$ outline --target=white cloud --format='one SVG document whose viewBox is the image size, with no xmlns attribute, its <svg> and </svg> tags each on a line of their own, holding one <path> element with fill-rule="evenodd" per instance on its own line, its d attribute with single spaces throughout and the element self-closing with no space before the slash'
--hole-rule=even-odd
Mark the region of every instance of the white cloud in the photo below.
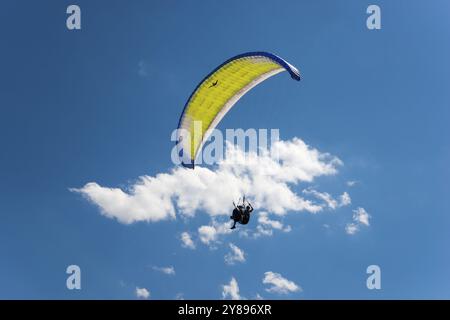
<svg viewBox="0 0 450 320">
<path fill-rule="evenodd" d="M 342 195 L 341 194 L 339 198 L 340 200 L 340 206 L 347 206 L 351 204 L 351 200 L 350 195 L 346 192 L 345 191 Z"/>
<path fill-rule="evenodd" d="M 350 235 L 353 235 L 360 230 L 361 225 L 365 226 L 369 226 L 370 225 L 369 220 L 370 220 L 370 216 L 364 208 L 358 207 L 357 209 L 353 210 L 353 221 L 355 222 L 349 223 L 348 222 L 345 228 L 346 233 Z"/>
<path fill-rule="evenodd" d="M 286 294 L 294 292 L 301 291 L 301 287 L 294 283 L 294 282 L 287 279 L 281 276 L 281 274 L 269 271 L 264 273 L 263 284 L 267 284 L 271 286 L 265 290 L 268 292 L 282 294 Z"/>
<path fill-rule="evenodd" d="M 230 283 L 227 285 L 223 285 L 222 288 L 222 298 L 225 299 L 237 300 L 241 300 L 244 298 L 240 296 L 238 283 L 234 277 L 232 277 Z"/>
<path fill-rule="evenodd" d="M 235 264 L 237 262 L 245 262 L 246 260 L 244 251 L 232 243 L 229 244 L 231 250 L 232 251 L 227 254 L 226 254 L 224 258 L 226 264 L 231 265 Z"/>
<path fill-rule="evenodd" d="M 230 228 L 230 223 L 218 223 L 213 219 L 211 225 L 204 225 L 198 228 L 198 234 L 201 242 L 213 249 L 215 248 L 215 244 L 219 241 L 219 236 L 222 235 L 231 233 L 232 231 Z"/>
<path fill-rule="evenodd" d="M 330 209 L 334 210 L 340 207 L 346 206 L 350 204 L 351 204 L 351 200 L 350 195 L 346 192 L 339 196 L 339 200 L 334 199 L 329 193 L 325 192 L 320 192 L 310 187 L 311 188 L 304 189 L 303 192 L 305 194 L 311 195 L 315 197 L 320 200 L 322 200 L 324 204 L 323 203 L 322 207 L 327 207 Z"/>
<path fill-rule="evenodd" d="M 338 202 L 329 194 L 325 192 L 320 192 L 311 188 L 310 188 L 303 190 L 304 195 L 305 194 L 310 194 L 317 198 L 321 200 L 325 203 L 325 205 L 331 209 L 336 209 L 338 206 Z"/>
<path fill-rule="evenodd" d="M 281 221 L 277 220 L 270 219 L 268 213 L 264 211 L 258 213 L 258 224 L 256 227 L 256 231 L 251 235 L 255 238 L 257 238 L 261 236 L 272 236 L 273 234 L 273 230 L 278 230 L 284 232 L 289 232 L 292 230 L 291 226 L 287 225 L 287 226 L 282 223 Z M 248 232 L 243 235 L 248 235 L 252 233 Z"/>
<path fill-rule="evenodd" d="M 350 235 L 354 235 L 355 233 L 359 231 L 359 228 L 357 224 L 353 223 L 348 223 L 345 228 L 346 233 Z"/>
<path fill-rule="evenodd" d="M 347 186 L 351 187 L 355 186 L 358 182 L 359 181 L 347 181 Z"/>
<path fill-rule="evenodd" d="M 255 300 L 264 300 L 264 299 L 258 292 L 255 297 Z"/>
<path fill-rule="evenodd" d="M 195 249 L 195 244 L 192 239 L 189 233 L 187 232 L 183 232 L 180 237 L 182 244 L 183 247 L 191 249 Z"/>
<path fill-rule="evenodd" d="M 289 232 L 289 226 L 285 227 L 281 222 L 276 220 L 272 220 L 268 217 L 268 213 L 266 212 L 260 212 L 258 218 L 258 223 L 261 224 L 265 226 L 269 226 L 271 228 L 279 230 L 282 230 L 286 232 Z"/>
<path fill-rule="evenodd" d="M 156 271 L 161 272 L 168 275 L 175 275 L 175 270 L 173 266 L 163 267 L 153 266 L 152 269 Z"/>
<path fill-rule="evenodd" d="M 90 182 L 81 188 L 69 190 L 79 193 L 99 207 L 102 214 L 126 224 L 141 221 L 154 222 L 176 218 L 176 212 L 189 218 L 199 211 L 204 211 L 212 216 L 229 215 L 231 199 L 236 199 L 245 194 L 254 201 L 255 209 L 266 210 L 278 215 L 283 215 L 290 211 L 304 211 L 315 213 L 322 210 L 321 206 L 305 199 L 295 192 L 293 186 L 302 183 L 310 183 L 317 177 L 337 174 L 337 169 L 342 163 L 339 159 L 326 153 L 322 153 L 306 144 L 297 137 L 292 140 L 276 142 L 273 147 L 274 153 L 263 152 L 260 156 L 254 153 L 245 153 L 240 149 L 229 144 L 226 151 L 227 157 L 217 165 L 211 168 L 197 166 L 195 170 L 177 167 L 166 173 L 161 173 L 154 176 L 142 176 L 126 190 L 101 186 L 95 182 Z M 279 161 L 272 156 L 277 153 Z"/>
<path fill-rule="evenodd" d="M 198 231 L 201 242 L 202 242 L 207 245 L 208 245 L 212 242 L 216 241 L 217 239 L 217 232 L 214 226 L 208 226 L 204 225 L 204 226 L 199 227 Z"/>
<path fill-rule="evenodd" d="M 144 299 L 149 299 L 150 295 L 150 291 L 145 288 L 142 288 L 136 287 L 135 293 L 137 297 L 137 298 Z"/>
<path fill-rule="evenodd" d="M 354 221 L 355 221 L 366 226 L 369 226 L 369 222 L 370 216 L 364 208 L 358 207 L 357 209 L 353 210 L 353 217 Z"/>
<path fill-rule="evenodd" d="M 257 231 L 253 233 L 253 238 L 258 238 L 262 236 L 269 236 L 269 237 L 273 235 L 273 229 L 267 228 L 261 225 L 257 225 L 256 230 Z"/>
</svg>

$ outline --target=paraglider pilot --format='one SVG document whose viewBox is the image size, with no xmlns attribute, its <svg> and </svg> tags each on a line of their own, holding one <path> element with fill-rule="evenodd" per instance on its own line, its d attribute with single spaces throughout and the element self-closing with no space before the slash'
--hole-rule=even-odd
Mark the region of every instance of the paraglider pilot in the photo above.
<svg viewBox="0 0 450 320">
<path fill-rule="evenodd" d="M 233 201 L 233 204 L 235 207 L 230 217 L 233 221 L 233 225 L 232 225 L 231 229 L 235 229 L 236 227 L 236 223 L 239 222 L 240 224 L 244 224 L 244 225 L 248 223 L 250 219 L 250 214 L 253 210 L 253 208 L 249 202 L 247 200 L 247 206 L 245 203 L 245 199 L 244 197 L 243 203 L 239 205 L 236 206 Z"/>
</svg>

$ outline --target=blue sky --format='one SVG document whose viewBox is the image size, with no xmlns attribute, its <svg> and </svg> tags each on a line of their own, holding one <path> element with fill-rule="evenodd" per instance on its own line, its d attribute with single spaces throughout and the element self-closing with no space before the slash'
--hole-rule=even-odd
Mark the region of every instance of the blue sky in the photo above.
<svg viewBox="0 0 450 320">
<path fill-rule="evenodd" d="M 221 299 L 223 286 L 235 277 L 242 297 L 253 298 L 258 294 L 268 299 L 427 298 L 450 298 L 449 215 L 449 91 L 450 57 L 448 2 L 436 0 L 430 3 L 425 1 L 226 1 L 177 2 L 173 1 L 76 1 L 82 12 L 82 31 L 68 31 L 65 26 L 67 1 L 3 1 L 0 16 L 1 49 L 0 54 L 0 298 L 136 299 L 135 288 L 148 288 L 151 299 L 173 299 L 179 294 L 188 299 Z M 340 158 L 343 163 L 336 175 L 317 178 L 311 185 L 334 196 L 348 191 L 353 204 L 313 214 L 302 212 L 287 213 L 281 221 L 293 229 L 252 240 L 235 233 L 223 236 L 214 250 L 203 244 L 195 234 L 200 226 L 211 224 L 209 214 L 198 211 L 194 218 L 124 224 L 101 215 L 98 207 L 68 188 L 80 188 L 93 180 L 101 186 L 126 189 L 142 176 L 168 172 L 172 169 L 170 133 L 175 129 L 184 103 L 199 81 L 220 63 L 237 54 L 261 50 L 276 53 L 300 69 L 304 79 L 296 84 L 284 73 L 270 79 L 247 94 L 224 119 L 218 128 L 279 128 L 283 141 L 298 137 L 312 147 Z M 285 295 L 267 291 L 262 279 L 267 271 L 278 273 L 303 289 Z M 344 231 L 357 207 L 362 207 L 371 215 L 370 224 L 351 236 Z M 382 30 L 371 31 L 366 28 L 366 7 L 373 2 L 382 8 Z M 66 289 L 66 266 L 78 264 L 82 271 L 82 290 Z M 382 290 L 366 289 L 366 268 L 373 263 L 382 269 Z M 230 266 L 223 263 L 231 242 L 246 252 L 246 261 Z M 183 248 L 179 239 L 182 232 L 193 234 L 196 250 Z M 152 267 L 174 266 L 176 275 L 166 275 Z M 291 188 L 300 194 L 309 184 L 300 184 Z M 352 180 L 359 182 L 351 188 L 346 184 Z M 256 217 L 247 228 L 255 228 Z"/>
</svg>

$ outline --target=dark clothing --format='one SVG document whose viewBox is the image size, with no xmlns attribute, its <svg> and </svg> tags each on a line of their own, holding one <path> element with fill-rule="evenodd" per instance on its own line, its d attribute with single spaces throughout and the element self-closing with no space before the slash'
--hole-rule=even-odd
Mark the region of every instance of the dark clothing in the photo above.
<svg viewBox="0 0 450 320">
<path fill-rule="evenodd" d="M 240 219 L 241 214 L 239 210 L 236 207 L 233 211 L 231 218 L 232 219 L 236 221 L 239 221 Z"/>
<path fill-rule="evenodd" d="M 243 206 L 237 206 L 233 211 L 231 216 L 230 217 L 233 221 L 234 222 L 232 227 L 230 228 L 235 230 L 235 226 L 237 222 L 244 225 L 249 223 L 250 218 L 250 214 L 253 210 L 253 208 L 251 207 L 244 208 Z"/>
<path fill-rule="evenodd" d="M 242 214 L 242 217 L 240 223 L 246 225 L 244 224 L 248 224 L 250 218 L 250 214 L 248 212 L 244 212 L 246 213 Z"/>
</svg>

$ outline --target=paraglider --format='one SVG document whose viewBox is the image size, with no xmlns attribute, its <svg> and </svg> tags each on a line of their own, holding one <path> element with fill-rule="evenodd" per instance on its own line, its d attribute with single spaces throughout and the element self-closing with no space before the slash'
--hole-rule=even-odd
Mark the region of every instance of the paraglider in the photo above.
<svg viewBox="0 0 450 320">
<path fill-rule="evenodd" d="M 229 218 L 233 220 L 233 224 L 231 228 L 231 229 L 235 229 L 236 227 L 236 223 L 239 223 L 244 225 L 248 223 L 250 219 L 250 215 L 253 210 L 253 208 L 250 202 L 246 201 L 245 197 L 244 195 L 242 203 L 237 205 L 233 202 L 233 204 L 235 208 L 232 213 L 231 217 Z"/>
<path fill-rule="evenodd" d="M 210 133 L 240 98 L 257 85 L 267 79 L 286 70 L 294 80 L 300 81 L 300 73 L 296 68 L 283 59 L 273 54 L 265 52 L 250 52 L 238 55 L 224 62 L 204 78 L 193 91 L 185 105 L 179 121 L 176 139 L 177 152 L 183 166 L 194 169 L 196 157 Z M 244 197 L 243 201 L 237 205 L 233 202 L 234 209 L 230 217 L 233 221 L 232 229 L 236 229 L 236 223 L 248 224 L 253 207 Z"/>
<path fill-rule="evenodd" d="M 215 69 L 201 81 L 190 96 L 184 108 L 179 121 L 176 140 L 177 152 L 183 166 L 194 169 L 197 154 L 208 137 L 208 132 L 216 127 L 222 119 L 241 97 L 254 87 L 265 80 L 283 71 L 287 71 L 294 80 L 300 81 L 300 73 L 296 68 L 281 58 L 273 54 L 265 52 L 250 52 L 235 56 L 222 64 Z M 199 129 L 194 123 L 202 124 Z"/>
</svg>

